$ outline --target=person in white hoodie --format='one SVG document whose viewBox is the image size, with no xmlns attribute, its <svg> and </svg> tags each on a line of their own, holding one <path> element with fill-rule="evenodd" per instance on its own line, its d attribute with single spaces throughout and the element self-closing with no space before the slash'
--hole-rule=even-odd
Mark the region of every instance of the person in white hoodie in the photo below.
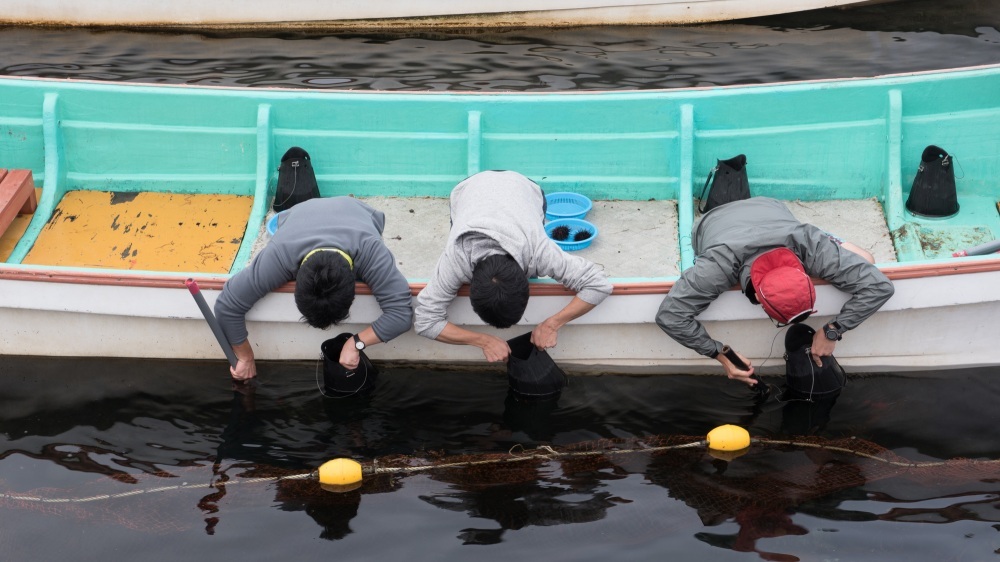
<svg viewBox="0 0 1000 562">
<path fill-rule="evenodd" d="M 531 342 L 540 349 L 556 347 L 559 328 L 590 311 L 611 293 L 612 285 L 601 267 L 581 257 L 565 253 L 544 231 L 544 194 L 538 184 L 514 171 L 489 171 L 476 174 L 464 180 L 453 189 L 450 198 L 452 225 L 445 248 L 432 277 L 418 296 L 414 314 L 414 328 L 419 335 L 449 344 L 478 346 L 488 362 L 506 361 L 510 353 L 508 342 L 495 336 L 465 329 L 448 321 L 447 309 L 463 284 L 470 283 L 470 299 L 474 310 L 483 321 L 496 328 L 506 328 L 515 324 L 521 319 L 528 302 L 530 277 L 550 277 L 577 294 L 566 307 L 537 325 L 532 332 Z"/>
</svg>

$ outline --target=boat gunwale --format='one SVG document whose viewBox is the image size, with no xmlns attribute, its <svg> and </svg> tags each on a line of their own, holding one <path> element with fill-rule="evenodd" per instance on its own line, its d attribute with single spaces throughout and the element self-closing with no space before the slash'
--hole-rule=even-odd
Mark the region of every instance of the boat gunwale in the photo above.
<svg viewBox="0 0 1000 562">
<path fill-rule="evenodd" d="M 65 284 L 176 289 L 187 289 L 183 282 L 190 278 L 197 282 L 202 290 L 220 290 L 231 275 L 206 275 L 170 274 L 147 272 L 131 274 L 121 272 L 64 270 L 60 269 L 10 266 L 0 266 L 0 281 L 23 281 L 61 283 Z M 883 264 L 878 268 L 892 281 L 1000 271 L 1000 257 L 971 258 L 964 257 L 917 264 Z M 667 294 L 677 279 L 653 281 L 613 282 L 613 295 Z M 557 283 L 531 283 L 531 296 L 572 296 L 575 292 Z M 411 295 L 415 296 L 426 286 L 426 282 L 409 282 Z M 356 283 L 356 295 L 372 295 L 371 290 L 363 283 Z M 294 293 L 294 282 L 288 282 L 275 292 Z M 468 286 L 464 284 L 458 296 L 468 296 Z M 820 285 L 829 284 L 821 279 L 814 279 L 814 283 Z"/>
</svg>

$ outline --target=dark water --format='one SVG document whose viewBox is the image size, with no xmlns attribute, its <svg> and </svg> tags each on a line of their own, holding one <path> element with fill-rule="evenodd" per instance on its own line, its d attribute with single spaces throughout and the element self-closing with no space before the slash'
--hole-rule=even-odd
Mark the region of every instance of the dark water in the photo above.
<svg viewBox="0 0 1000 562">
<path fill-rule="evenodd" d="M 597 27 L 559 30 L 523 30 L 456 34 L 366 35 L 329 36 L 300 34 L 260 37 L 187 34 L 0 29 L 0 74 L 117 81 L 237 86 L 273 86 L 364 90 L 537 91 L 574 90 L 623 90 L 754 83 L 821 78 L 850 77 L 996 63 L 1000 61 L 1000 0 L 904 0 L 851 10 L 828 10 L 733 23 L 680 27 Z"/>
<path fill-rule="evenodd" d="M 383 369 L 375 394 L 363 400 L 322 399 L 316 387 L 316 363 L 260 363 L 260 385 L 250 397 L 230 389 L 224 362 L 6 358 L 0 367 L 0 491 L 54 500 L 186 484 L 192 488 L 77 505 L 0 501 L 0 557 L 6 560 L 107 559 L 177 560 L 240 556 L 256 560 L 332 556 L 348 560 L 510 559 L 521 555 L 556 560 L 737 559 L 796 560 L 993 560 L 1000 545 L 1000 479 L 933 468 L 919 484 L 866 472 L 844 482 L 839 479 L 851 461 L 798 450 L 765 453 L 755 450 L 727 464 L 695 451 L 678 464 L 673 456 L 631 459 L 610 467 L 571 471 L 551 462 L 529 478 L 482 477 L 473 482 L 438 474 L 410 475 L 342 495 L 322 491 L 314 486 L 230 485 L 221 494 L 208 483 L 239 478 L 249 466 L 307 472 L 328 459 L 504 453 L 516 445 L 561 447 L 588 440 L 662 435 L 702 435 L 723 422 L 746 426 L 756 438 L 806 434 L 864 439 L 916 462 L 961 457 L 1000 459 L 1000 435 L 994 409 L 1000 398 L 1000 371 L 994 368 L 919 374 L 854 375 L 834 404 L 772 403 L 756 408 L 748 390 L 717 376 L 613 377 L 574 377 L 557 403 L 529 404 L 510 399 L 504 373 Z M 805 469 L 809 485 L 780 484 Z"/>
<path fill-rule="evenodd" d="M 727 464 L 705 455 L 632 459 L 611 467 L 569 471 L 551 462 L 529 478 L 468 481 L 431 474 L 408 476 L 341 495 L 276 483 L 215 488 L 208 484 L 256 470 L 310 471 L 329 458 L 505 453 L 516 445 L 561 447 L 596 439 L 703 434 L 723 422 L 743 425 L 759 438 L 811 433 L 827 438 L 856 437 L 915 461 L 957 458 L 1000 459 L 996 405 L 1000 400 L 998 368 L 873 376 L 855 374 L 835 404 L 754 405 L 746 389 L 718 377 L 576 377 L 557 403 L 531 405 L 509 399 L 501 372 L 385 370 L 373 397 L 357 400 L 322 399 L 315 386 L 316 364 L 262 363 L 261 384 L 252 396 L 232 392 L 223 362 L 86 360 L 4 357 L 0 359 L 0 494 L 28 494 L 48 502 L 0 500 L 0 560 L 206 559 L 210 558 L 382 560 L 511 559 L 588 560 L 996 560 L 1000 546 L 1000 473 L 984 476 L 944 467 L 918 482 L 862 472 L 847 480 L 834 478 L 854 461 L 797 449 L 779 453 L 754 451 Z M 912 0 L 848 11 L 830 10 L 737 23 L 675 28 L 606 28 L 401 36 L 299 35 L 261 37 L 52 30 L 0 29 L 0 74 L 140 82 L 399 90 L 519 90 L 640 89 L 870 75 L 1000 62 L 1000 0 Z M 179 482 L 194 487 L 77 504 L 50 501 L 106 493 L 145 491 Z M 811 475 L 807 486 L 789 475 Z"/>
</svg>

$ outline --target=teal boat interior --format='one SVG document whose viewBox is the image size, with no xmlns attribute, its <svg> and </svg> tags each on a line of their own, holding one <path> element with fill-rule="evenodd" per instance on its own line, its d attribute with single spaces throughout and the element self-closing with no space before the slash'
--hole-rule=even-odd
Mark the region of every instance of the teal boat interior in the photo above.
<svg viewBox="0 0 1000 562">
<path fill-rule="evenodd" d="M 891 239 L 886 252 L 875 256 L 880 264 L 916 264 L 950 259 L 953 252 L 1000 238 L 1000 132 L 1000 65 L 960 70 L 851 80 L 637 92 L 542 94 L 367 93 L 133 85 L 33 79 L 0 79 L 0 168 L 29 170 L 42 190 L 37 209 L 7 258 L 7 266 L 22 264 L 65 195 L 76 190 L 121 193 L 206 194 L 247 197 L 246 227 L 227 269 L 230 274 L 245 267 L 264 233 L 277 178 L 278 160 L 288 147 L 301 146 L 310 152 L 322 196 L 351 195 L 398 207 L 387 221 L 405 232 L 423 231 L 425 238 L 412 239 L 421 246 L 441 235 L 416 205 L 447 210 L 446 199 L 453 185 L 480 170 L 511 169 L 535 179 L 547 192 L 570 191 L 590 196 L 602 221 L 603 261 L 635 262 L 632 252 L 652 251 L 644 267 L 606 266 L 617 282 L 667 280 L 694 262 L 689 233 L 697 215 L 695 200 L 717 160 L 745 153 L 751 191 L 825 214 L 822 205 L 861 201 L 863 212 L 844 206 L 827 218 L 838 234 L 851 239 L 851 229 L 875 225 Z M 931 218 L 912 214 L 904 207 L 926 146 L 941 146 L 954 157 L 959 210 L 953 217 Z M 403 271 L 414 282 L 426 277 L 424 268 L 407 271 L 404 250 L 395 250 Z M 628 237 L 615 239 L 610 232 L 635 222 Z M 387 242 L 404 235 L 387 232 Z M 584 251 L 601 252 L 601 243 Z"/>
</svg>

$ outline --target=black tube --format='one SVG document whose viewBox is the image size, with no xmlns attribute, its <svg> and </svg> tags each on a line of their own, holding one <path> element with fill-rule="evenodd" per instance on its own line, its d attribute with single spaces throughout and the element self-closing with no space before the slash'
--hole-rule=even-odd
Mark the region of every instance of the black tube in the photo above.
<svg viewBox="0 0 1000 562">
<path fill-rule="evenodd" d="M 723 345 L 722 352 L 731 363 L 738 368 L 745 371 L 750 369 L 749 367 L 729 345 Z"/>
<path fill-rule="evenodd" d="M 729 345 L 724 345 L 722 349 L 723 355 L 735 366 L 739 369 L 746 371 L 750 368 Z M 751 374 L 750 378 L 757 382 L 751 386 L 751 390 L 757 393 L 759 399 L 766 400 L 770 391 L 769 387 L 762 382 L 757 374 Z"/>
<path fill-rule="evenodd" d="M 185 283 L 199 307 L 205 319 L 209 325 L 219 344 L 226 356 L 231 366 L 235 368 L 237 364 L 238 360 L 235 354 L 224 335 L 220 326 L 214 314 L 202 295 L 198 286 L 195 280 L 188 278 Z"/>
</svg>

